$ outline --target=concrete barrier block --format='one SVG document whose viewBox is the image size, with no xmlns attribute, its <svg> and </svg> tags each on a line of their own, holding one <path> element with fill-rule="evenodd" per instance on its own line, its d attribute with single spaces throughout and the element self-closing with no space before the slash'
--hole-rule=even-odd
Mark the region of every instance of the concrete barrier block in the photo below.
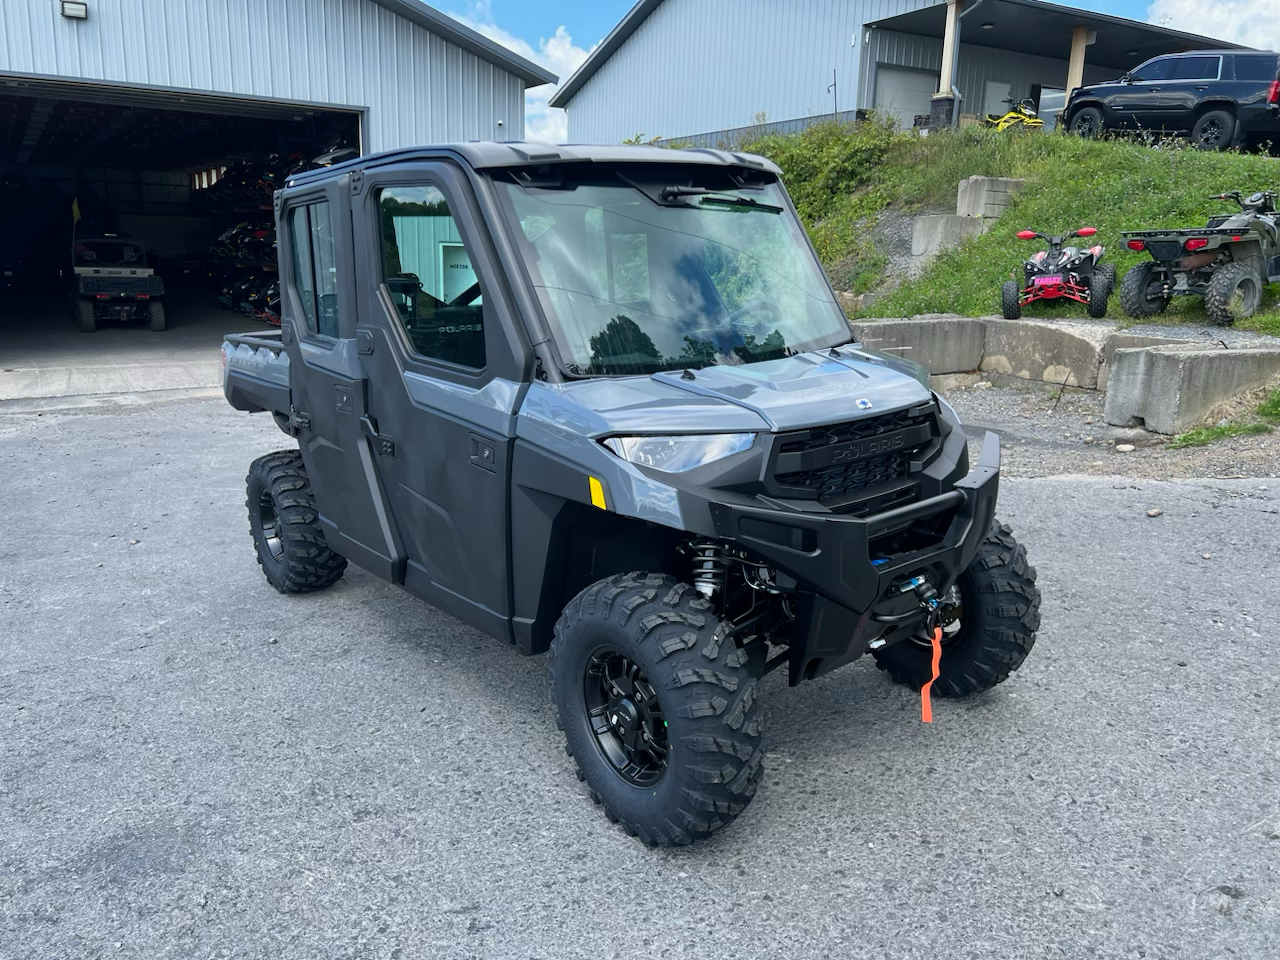
<svg viewBox="0 0 1280 960">
<path fill-rule="evenodd" d="M 1198 425 L 1212 408 L 1241 394 L 1264 385 L 1280 373 L 1280 349 L 1245 349 L 1213 350 L 1181 345 L 1163 345 L 1143 348 L 1121 348 L 1114 350 L 1104 411 L 1106 423 L 1116 426 L 1143 426 L 1150 431 L 1170 435 L 1180 433 Z"/>
<path fill-rule="evenodd" d="M 959 182 L 957 197 L 957 215 L 970 218 L 985 217 L 999 217 L 1008 205 L 1013 195 L 1025 188 L 1026 182 L 1022 179 L 973 176 Z"/>
<path fill-rule="evenodd" d="M 915 217 L 913 222 L 912 255 L 916 257 L 931 258 L 944 251 L 960 245 L 963 241 L 984 234 L 989 228 L 989 220 L 949 215 L 923 215 Z"/>
<path fill-rule="evenodd" d="M 1107 337 L 1101 349 L 1101 364 L 1099 369 L 1097 389 L 1103 391 L 1107 389 L 1113 357 L 1116 349 L 1124 349 L 1173 344 L 1185 344 L 1190 342 L 1182 339 L 1146 336 L 1124 333 L 1116 333 Z"/>
<path fill-rule="evenodd" d="M 923 364 L 933 375 L 974 372 L 978 369 L 982 359 L 985 336 L 984 323 L 981 319 L 944 315 L 930 315 L 910 319 L 857 321 L 851 323 L 854 334 L 866 347 L 892 353 Z"/>
<path fill-rule="evenodd" d="M 980 367 L 983 372 L 1012 376 L 1021 379 L 1093 389 L 1097 389 L 1103 339 L 1091 329 L 1062 324 L 1024 320 L 1011 321 L 993 317 L 985 319 L 986 336 L 984 354 Z"/>
</svg>

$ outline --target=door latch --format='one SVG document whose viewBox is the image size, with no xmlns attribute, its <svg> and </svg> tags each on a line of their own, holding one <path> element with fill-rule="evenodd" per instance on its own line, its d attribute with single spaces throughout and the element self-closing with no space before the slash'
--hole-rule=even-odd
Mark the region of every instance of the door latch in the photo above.
<svg viewBox="0 0 1280 960">
<path fill-rule="evenodd" d="M 396 445 L 394 440 L 387 436 L 379 433 L 376 422 L 366 415 L 360 421 L 364 434 L 370 438 L 373 442 L 375 452 L 380 456 L 390 458 L 396 458 Z"/>
</svg>

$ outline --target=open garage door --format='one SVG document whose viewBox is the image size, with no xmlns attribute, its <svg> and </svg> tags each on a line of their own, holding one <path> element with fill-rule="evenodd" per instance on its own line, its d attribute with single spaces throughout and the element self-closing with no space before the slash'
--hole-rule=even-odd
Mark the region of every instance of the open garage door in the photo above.
<svg viewBox="0 0 1280 960">
<path fill-rule="evenodd" d="M 278 301 L 271 192 L 289 171 L 312 167 L 318 158 L 354 156 L 360 149 L 360 112 L 315 105 L 236 99 L 183 91 L 154 90 L 0 76 L 0 391 L 0 399 L 204 385 L 217 382 L 217 347 L 224 332 L 266 326 Z"/>
<path fill-rule="evenodd" d="M 938 91 L 939 74 L 925 71 L 890 67 L 879 64 L 876 71 L 875 96 L 875 109 L 879 115 L 893 116 L 903 130 L 913 127 L 915 116 L 927 116 L 930 112 L 932 96 Z"/>
</svg>

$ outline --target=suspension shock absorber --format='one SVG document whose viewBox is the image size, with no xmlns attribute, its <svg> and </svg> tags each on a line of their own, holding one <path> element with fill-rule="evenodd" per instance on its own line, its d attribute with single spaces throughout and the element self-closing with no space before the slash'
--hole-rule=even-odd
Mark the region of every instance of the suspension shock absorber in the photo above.
<svg viewBox="0 0 1280 960">
<path fill-rule="evenodd" d="M 710 600 L 718 590 L 722 590 L 725 584 L 726 568 L 723 547 L 715 541 L 703 540 L 692 543 L 693 565 L 693 584 L 698 593 Z"/>
</svg>

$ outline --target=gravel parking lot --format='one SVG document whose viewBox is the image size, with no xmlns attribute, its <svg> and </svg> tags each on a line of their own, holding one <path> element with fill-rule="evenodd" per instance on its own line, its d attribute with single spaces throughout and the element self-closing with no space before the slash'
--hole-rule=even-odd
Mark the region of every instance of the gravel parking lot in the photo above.
<svg viewBox="0 0 1280 960">
<path fill-rule="evenodd" d="M 734 826 L 701 846 L 651 852 L 607 822 L 574 777 L 555 726 L 542 659 L 526 659 L 355 568 L 329 593 L 280 597 L 258 573 L 244 515 L 243 475 L 252 457 L 288 445 L 268 419 L 237 414 L 218 398 L 0 417 L 0 958 L 73 957 L 592 957 L 1271 958 L 1280 939 L 1280 790 L 1277 541 L 1280 537 L 1280 480 L 1132 480 L 1118 457 L 1107 475 L 1024 476 L 1004 480 L 1001 512 L 1028 546 L 1045 596 L 1040 641 L 1023 669 L 1005 686 L 969 701 L 941 701 L 932 727 L 919 724 L 918 699 L 863 662 L 793 690 L 775 672 L 767 683 L 770 741 L 763 792 Z"/>
</svg>

